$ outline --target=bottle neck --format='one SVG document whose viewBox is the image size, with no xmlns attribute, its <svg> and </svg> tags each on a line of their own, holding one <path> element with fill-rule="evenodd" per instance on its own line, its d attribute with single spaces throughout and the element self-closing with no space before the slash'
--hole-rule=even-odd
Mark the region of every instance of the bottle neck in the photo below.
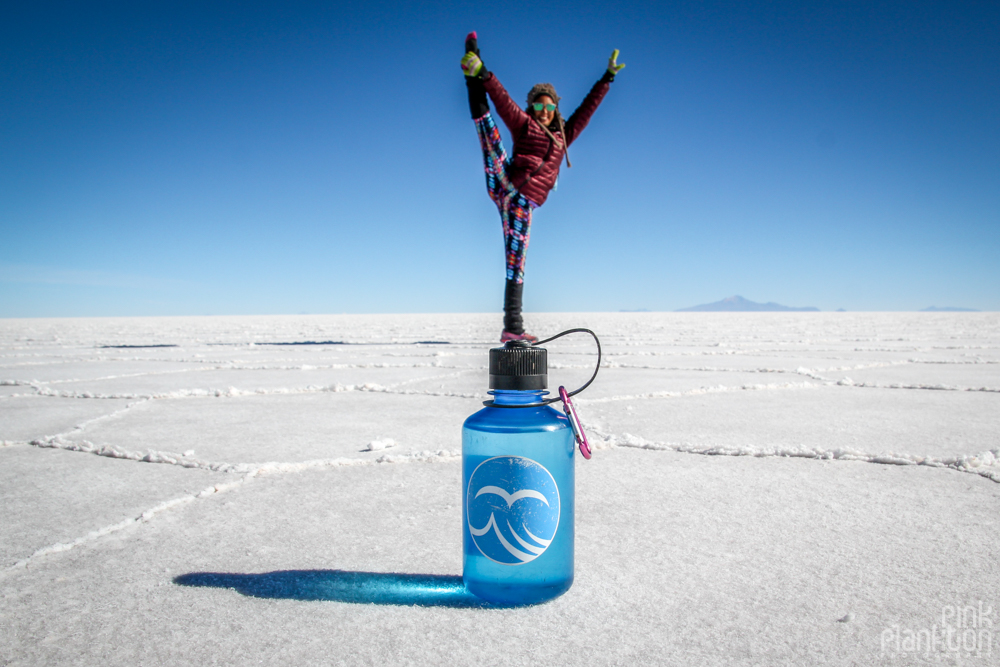
<svg viewBox="0 0 1000 667">
<path fill-rule="evenodd" d="M 493 395 L 495 404 L 515 405 L 522 404 L 526 405 L 541 402 L 549 392 L 544 390 L 492 390 L 487 393 Z"/>
</svg>

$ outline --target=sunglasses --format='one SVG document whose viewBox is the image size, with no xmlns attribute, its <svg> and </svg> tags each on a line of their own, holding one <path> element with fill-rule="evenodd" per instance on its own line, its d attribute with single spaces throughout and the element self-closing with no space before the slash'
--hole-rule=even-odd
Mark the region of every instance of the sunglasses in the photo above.
<svg viewBox="0 0 1000 667">
<path fill-rule="evenodd" d="M 539 112 L 543 110 L 543 109 L 552 112 L 556 110 L 556 104 L 534 103 L 531 105 L 534 110 Z"/>
</svg>

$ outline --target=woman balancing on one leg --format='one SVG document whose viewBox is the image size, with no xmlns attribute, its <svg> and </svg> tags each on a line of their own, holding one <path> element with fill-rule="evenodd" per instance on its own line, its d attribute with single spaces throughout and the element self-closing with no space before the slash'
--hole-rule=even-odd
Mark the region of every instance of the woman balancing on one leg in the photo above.
<svg viewBox="0 0 1000 667">
<path fill-rule="evenodd" d="M 557 179 L 563 156 L 570 167 L 567 148 L 582 132 L 604 97 L 616 75 L 625 65 L 617 65 L 618 50 L 614 50 L 605 73 L 593 87 L 577 110 L 564 122 L 558 107 L 559 97 L 551 83 L 536 84 L 528 94 L 526 110 L 520 109 L 494 75 L 486 70 L 479 56 L 476 32 L 468 34 L 461 64 L 465 73 L 471 112 L 483 150 L 488 193 L 497 206 L 502 220 L 506 254 L 506 286 L 504 302 L 504 328 L 500 341 L 521 340 L 533 343 L 538 338 L 525 333 L 521 313 L 525 254 L 529 240 L 532 210 L 544 204 Z M 512 136 L 514 143 L 513 155 L 509 160 L 503 147 L 499 131 L 489 111 L 487 93 Z"/>
</svg>

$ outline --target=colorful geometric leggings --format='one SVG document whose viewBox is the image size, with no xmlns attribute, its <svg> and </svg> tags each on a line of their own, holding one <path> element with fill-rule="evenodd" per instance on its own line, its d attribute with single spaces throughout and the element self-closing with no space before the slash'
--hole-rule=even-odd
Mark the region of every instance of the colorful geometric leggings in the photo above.
<svg viewBox="0 0 1000 667">
<path fill-rule="evenodd" d="M 534 204 L 519 193 L 510 182 L 507 176 L 509 162 L 504 149 L 499 131 L 490 114 L 488 113 L 482 117 L 474 121 L 483 153 L 488 194 L 497 206 L 501 217 L 505 242 L 506 262 L 506 278 L 523 284 L 526 251 L 529 243 L 531 216 Z"/>
</svg>

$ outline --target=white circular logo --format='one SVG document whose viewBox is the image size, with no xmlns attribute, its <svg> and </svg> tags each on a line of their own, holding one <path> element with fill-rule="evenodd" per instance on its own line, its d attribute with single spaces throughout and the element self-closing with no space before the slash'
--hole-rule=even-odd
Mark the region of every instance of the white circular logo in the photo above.
<svg viewBox="0 0 1000 667">
<path fill-rule="evenodd" d="M 551 544 L 558 528 L 560 513 L 560 496 L 555 480 L 546 468 L 531 459 L 515 456 L 502 456 L 489 459 L 480 464 L 471 475 L 467 492 L 467 506 L 468 528 L 476 545 L 485 557 L 500 564 L 518 565 L 530 562 L 542 554 Z"/>
</svg>

